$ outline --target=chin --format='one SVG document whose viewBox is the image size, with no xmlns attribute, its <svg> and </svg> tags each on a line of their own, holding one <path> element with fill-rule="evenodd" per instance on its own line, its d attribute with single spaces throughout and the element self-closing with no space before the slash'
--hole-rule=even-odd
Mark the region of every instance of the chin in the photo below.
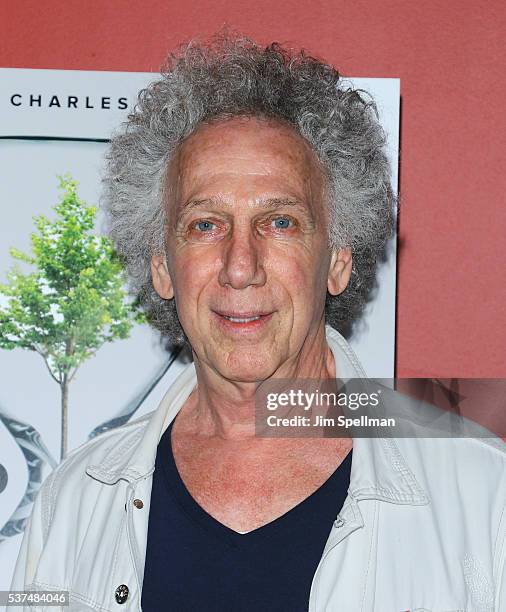
<svg viewBox="0 0 506 612">
<path fill-rule="evenodd" d="M 225 362 L 220 360 L 216 362 L 221 375 L 230 380 L 238 382 L 257 382 L 265 380 L 273 375 L 279 365 L 275 355 L 261 352 L 261 351 L 250 352 L 245 350 L 240 350 L 229 355 Z"/>
</svg>

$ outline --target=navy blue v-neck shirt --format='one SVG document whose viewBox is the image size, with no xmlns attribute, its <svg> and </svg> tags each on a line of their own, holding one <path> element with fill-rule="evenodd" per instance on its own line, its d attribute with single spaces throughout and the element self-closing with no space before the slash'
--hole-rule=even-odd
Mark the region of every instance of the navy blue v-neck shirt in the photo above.
<svg viewBox="0 0 506 612">
<path fill-rule="evenodd" d="M 238 533 L 213 518 L 191 496 L 180 476 L 173 456 L 171 440 L 172 424 L 164 433 L 158 445 L 150 504 L 147 546 L 141 605 L 144 612 L 307 612 L 311 583 L 333 524 L 344 503 L 349 485 L 352 456 L 352 450 L 337 469 L 317 491 L 280 517 L 261 527 L 245 534 Z"/>
</svg>

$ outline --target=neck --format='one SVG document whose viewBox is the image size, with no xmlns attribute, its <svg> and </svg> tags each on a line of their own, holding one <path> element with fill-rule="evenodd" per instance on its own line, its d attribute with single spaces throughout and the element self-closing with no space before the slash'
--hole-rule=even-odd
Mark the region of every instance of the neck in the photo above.
<svg viewBox="0 0 506 612">
<path fill-rule="evenodd" d="M 287 379 L 291 380 L 304 379 L 332 379 L 336 377 L 335 361 L 331 350 L 326 341 L 324 325 L 320 325 L 316 335 L 308 336 L 297 355 L 281 364 L 272 375 L 264 381 L 245 382 L 230 380 L 220 375 L 217 369 L 194 356 L 197 378 L 197 386 L 178 415 L 179 428 L 203 436 L 218 436 L 225 439 L 242 440 L 255 437 L 255 399 L 260 386 L 276 379 Z"/>
</svg>

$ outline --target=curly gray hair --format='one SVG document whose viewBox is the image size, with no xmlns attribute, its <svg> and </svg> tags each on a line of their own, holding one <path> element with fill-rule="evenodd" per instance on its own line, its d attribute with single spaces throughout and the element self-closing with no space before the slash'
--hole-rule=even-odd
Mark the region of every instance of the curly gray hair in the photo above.
<svg viewBox="0 0 506 612">
<path fill-rule="evenodd" d="M 165 335 L 172 345 L 183 345 L 187 340 L 179 321 L 174 300 L 163 300 L 153 288 L 150 271 L 151 256 L 165 253 L 165 209 L 163 202 L 167 166 L 176 147 L 202 123 L 240 115 L 274 118 L 290 124 L 312 147 L 327 173 L 329 201 L 329 245 L 333 248 L 350 246 L 353 254 L 353 271 L 348 288 L 338 296 L 326 295 L 326 321 L 343 333 L 348 333 L 362 312 L 375 285 L 377 263 L 383 255 L 394 226 L 395 201 L 390 182 L 390 168 L 384 151 L 385 135 L 378 121 L 375 103 L 366 99 L 362 92 L 343 85 L 338 71 L 331 66 L 300 51 L 287 50 L 276 42 L 263 49 L 248 38 L 220 34 L 207 43 L 191 42 L 170 56 L 159 79 L 140 92 L 136 106 L 119 132 L 113 136 L 107 156 L 102 205 L 106 214 L 108 230 L 127 269 L 132 291 L 140 300 L 149 321 Z"/>
</svg>

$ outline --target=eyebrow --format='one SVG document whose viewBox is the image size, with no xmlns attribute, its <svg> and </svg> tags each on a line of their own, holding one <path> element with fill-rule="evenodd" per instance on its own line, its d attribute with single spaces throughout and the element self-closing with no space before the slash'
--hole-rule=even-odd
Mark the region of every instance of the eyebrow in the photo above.
<svg viewBox="0 0 506 612">
<path fill-rule="evenodd" d="M 307 206 L 300 200 L 296 198 L 283 197 L 281 198 L 269 198 L 263 199 L 258 202 L 258 206 L 265 208 L 279 208 L 287 206 L 292 206 L 307 209 Z M 180 209 L 179 214 L 201 206 L 214 207 L 221 205 L 228 206 L 220 198 L 205 198 L 203 199 L 192 199 L 185 203 Z"/>
</svg>

